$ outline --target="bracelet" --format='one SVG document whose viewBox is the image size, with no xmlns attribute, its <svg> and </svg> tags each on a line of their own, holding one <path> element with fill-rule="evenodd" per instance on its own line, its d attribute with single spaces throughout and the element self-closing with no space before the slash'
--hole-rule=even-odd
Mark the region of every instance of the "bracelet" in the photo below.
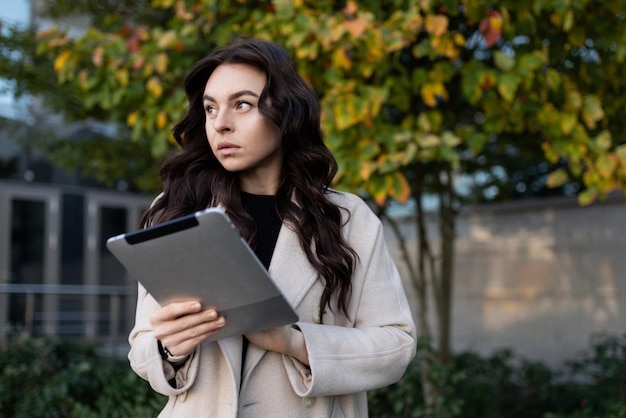
<svg viewBox="0 0 626 418">
<path fill-rule="evenodd" d="M 164 346 L 160 340 L 157 340 L 158 348 L 160 354 L 163 360 L 165 360 L 171 363 L 178 363 L 184 360 L 189 356 L 187 355 L 182 355 L 176 356 L 174 355 Z"/>
</svg>

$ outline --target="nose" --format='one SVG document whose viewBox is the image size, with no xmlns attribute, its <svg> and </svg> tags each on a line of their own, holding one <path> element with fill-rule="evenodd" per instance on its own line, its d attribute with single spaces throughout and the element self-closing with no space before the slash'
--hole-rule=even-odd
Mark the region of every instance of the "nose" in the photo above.
<svg viewBox="0 0 626 418">
<path fill-rule="evenodd" d="M 233 131 L 232 120 L 229 110 L 225 109 L 217 112 L 217 114 L 213 120 L 213 127 L 218 133 L 224 132 Z"/>
</svg>

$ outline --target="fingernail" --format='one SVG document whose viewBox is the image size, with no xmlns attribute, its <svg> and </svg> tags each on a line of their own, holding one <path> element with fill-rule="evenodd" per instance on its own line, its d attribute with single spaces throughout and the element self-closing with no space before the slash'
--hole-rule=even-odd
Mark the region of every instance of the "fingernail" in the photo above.
<svg viewBox="0 0 626 418">
<path fill-rule="evenodd" d="M 194 302 L 193 304 L 192 302 L 191 309 L 195 310 L 199 310 L 201 307 L 200 303 L 196 302 Z"/>
</svg>

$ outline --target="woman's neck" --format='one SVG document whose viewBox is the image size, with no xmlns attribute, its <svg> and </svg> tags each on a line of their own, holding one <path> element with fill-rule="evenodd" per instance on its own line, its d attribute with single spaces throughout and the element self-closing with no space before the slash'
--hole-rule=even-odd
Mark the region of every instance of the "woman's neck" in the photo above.
<svg viewBox="0 0 626 418">
<path fill-rule="evenodd" d="M 257 182 L 253 183 L 242 181 L 241 186 L 241 190 L 244 192 L 255 195 L 260 195 L 273 196 L 277 194 L 278 184 L 274 184 L 273 182 L 261 183 Z"/>
</svg>

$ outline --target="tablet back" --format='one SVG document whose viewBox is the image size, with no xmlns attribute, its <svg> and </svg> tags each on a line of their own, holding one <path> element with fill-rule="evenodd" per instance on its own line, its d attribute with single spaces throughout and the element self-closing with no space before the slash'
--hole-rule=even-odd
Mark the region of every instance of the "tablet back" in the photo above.
<svg viewBox="0 0 626 418">
<path fill-rule="evenodd" d="M 226 319 L 226 325 L 213 339 L 228 337 L 294 323 L 298 320 L 297 314 L 275 284 L 261 263 L 221 209 L 210 208 L 170 221 L 141 230 L 108 238 L 107 247 L 129 272 L 130 276 L 139 281 L 162 306 L 170 302 L 192 299 L 201 301 L 204 307 L 215 307 Z"/>
</svg>

